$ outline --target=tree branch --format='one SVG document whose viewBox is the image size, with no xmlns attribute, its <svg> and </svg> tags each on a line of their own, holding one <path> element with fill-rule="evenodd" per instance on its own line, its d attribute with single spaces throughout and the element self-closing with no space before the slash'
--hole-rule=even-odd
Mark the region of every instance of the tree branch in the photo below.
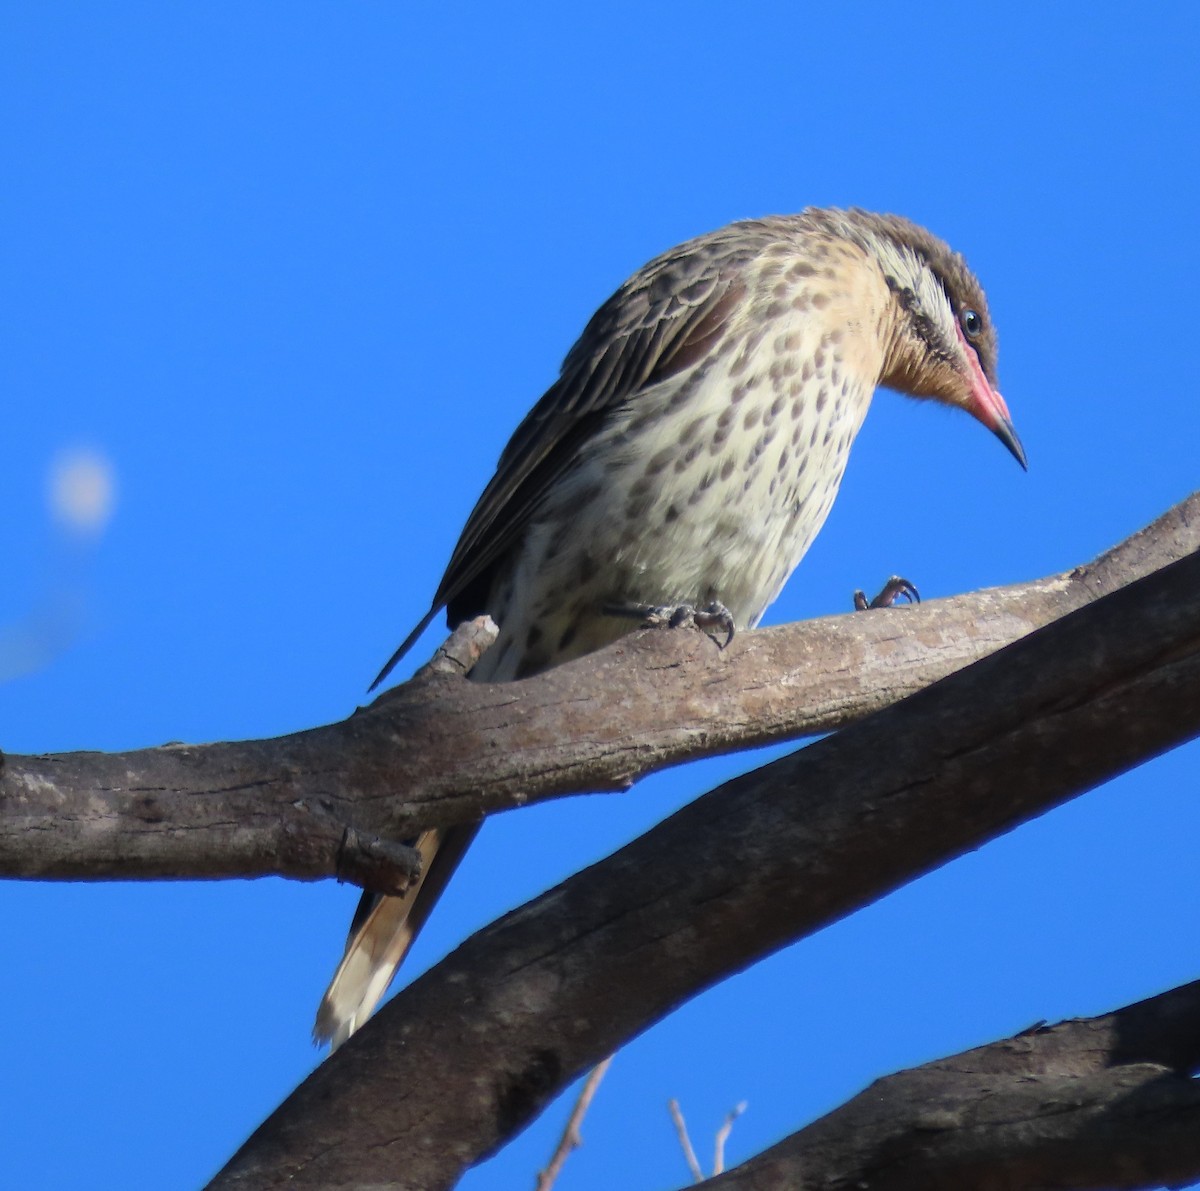
<svg viewBox="0 0 1200 1191">
<path fill-rule="evenodd" d="M 898 699 L 1089 602 L 1200 548 L 1199 493 L 1089 566 L 1033 582 L 887 612 L 847 615 L 741 634 L 722 652 L 700 633 L 650 631 L 636 634 L 610 649 L 524 682 L 495 685 L 471 684 L 458 677 L 470 658 L 431 668 L 343 722 L 274 739 L 198 746 L 178 744 L 117 754 L 83 753 L 0 757 L 0 875 L 45 878 L 241 877 L 276 874 L 302 879 L 344 875 L 385 891 L 403 888 L 413 873 L 403 854 L 389 852 L 386 842 L 403 839 L 422 826 L 475 820 L 485 813 L 572 792 L 627 788 L 638 777 L 684 760 L 837 729 Z M 388 860 L 346 856 L 347 828 L 368 851 L 380 839 Z"/>
<path fill-rule="evenodd" d="M 714 790 L 612 856 L 481 932 L 408 988 L 312 1075 L 258 1131 L 212 1184 L 214 1188 L 297 1186 L 445 1187 L 519 1129 L 577 1074 L 698 992 L 799 937 L 813 932 L 918 875 L 1200 732 L 1200 554 L 1193 554 L 1086 607 L 842 732 Z"/>
<path fill-rule="evenodd" d="M 698 1184 L 704 1182 L 704 1175 L 688 1133 L 687 1126 L 677 1099 L 673 1098 L 668 1101 L 668 1108 L 685 1160 L 692 1175 L 693 1183 Z"/>
<path fill-rule="evenodd" d="M 581 1125 L 599 1086 L 614 1058 L 610 1055 L 593 1068 L 585 1080 L 554 1153 L 545 1168 L 539 1172 L 534 1191 L 550 1191 L 570 1154 L 582 1145 Z"/>
<path fill-rule="evenodd" d="M 868 1185 L 875 1191 L 950 1191 L 1019 1188 L 1153 1188 L 1182 1185 L 1200 1177 L 1200 1084 L 1188 1077 L 1200 1069 L 1200 980 L 1099 1018 L 1075 1020 L 1040 1028 L 882 1079 L 840 1108 L 706 1186 L 718 1191 L 772 1191 L 796 1188 L 821 1191 Z"/>
</svg>

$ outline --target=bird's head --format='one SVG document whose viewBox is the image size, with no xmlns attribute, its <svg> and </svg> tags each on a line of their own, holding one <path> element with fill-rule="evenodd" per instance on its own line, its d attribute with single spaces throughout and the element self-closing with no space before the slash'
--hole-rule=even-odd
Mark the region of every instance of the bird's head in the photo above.
<svg viewBox="0 0 1200 1191">
<path fill-rule="evenodd" d="M 902 217 L 853 210 L 842 213 L 843 233 L 866 249 L 883 271 L 892 300 L 882 330 L 886 350 L 881 384 L 916 397 L 929 398 L 966 410 L 999 438 L 1023 467 L 1027 467 L 1025 454 L 996 381 L 997 341 L 983 288 L 961 257 L 931 233 Z"/>
</svg>

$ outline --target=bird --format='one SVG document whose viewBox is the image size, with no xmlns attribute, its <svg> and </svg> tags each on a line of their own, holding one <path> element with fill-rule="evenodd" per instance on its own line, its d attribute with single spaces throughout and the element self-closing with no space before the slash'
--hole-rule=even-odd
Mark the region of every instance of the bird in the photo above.
<svg viewBox="0 0 1200 1191">
<path fill-rule="evenodd" d="M 499 627 L 498 637 L 470 672 L 476 681 L 513 682 L 603 647 L 650 619 L 723 625 L 729 633 L 756 626 L 824 524 L 840 485 L 850 449 L 878 386 L 966 411 L 993 433 L 1024 468 L 1027 460 L 996 379 L 997 341 L 983 288 L 964 260 L 938 237 L 907 218 L 857 209 L 809 208 L 795 214 L 740 221 L 687 241 L 641 267 L 598 309 L 564 359 L 559 376 L 518 426 L 463 530 L 428 611 L 381 670 L 371 689 L 379 685 L 443 608 L 450 628 L 487 612 Z M 422 876 L 403 897 L 364 894 L 351 926 L 345 954 L 318 1010 L 313 1039 L 337 1046 L 369 1018 L 478 828 L 475 824 L 428 828 L 413 842 L 422 858 Z M 894 579 L 876 604 L 916 590 Z"/>
</svg>

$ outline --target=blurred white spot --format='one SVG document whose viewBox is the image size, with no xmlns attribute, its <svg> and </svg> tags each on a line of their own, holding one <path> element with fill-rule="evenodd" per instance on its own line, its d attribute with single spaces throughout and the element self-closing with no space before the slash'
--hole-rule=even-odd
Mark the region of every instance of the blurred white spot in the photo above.
<svg viewBox="0 0 1200 1191">
<path fill-rule="evenodd" d="M 72 531 L 99 535 L 105 529 L 113 511 L 115 500 L 115 472 L 110 460 L 98 451 L 80 448 L 62 451 L 53 461 L 50 472 L 50 505 L 55 518 Z"/>
</svg>

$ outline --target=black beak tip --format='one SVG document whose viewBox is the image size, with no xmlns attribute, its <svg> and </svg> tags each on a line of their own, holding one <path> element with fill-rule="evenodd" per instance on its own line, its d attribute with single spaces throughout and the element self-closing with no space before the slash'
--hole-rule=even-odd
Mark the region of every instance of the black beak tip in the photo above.
<svg viewBox="0 0 1200 1191">
<path fill-rule="evenodd" d="M 996 435 L 1025 471 L 1028 471 L 1027 457 L 1023 446 L 1011 422 L 1003 419 L 994 431 Z"/>
</svg>

